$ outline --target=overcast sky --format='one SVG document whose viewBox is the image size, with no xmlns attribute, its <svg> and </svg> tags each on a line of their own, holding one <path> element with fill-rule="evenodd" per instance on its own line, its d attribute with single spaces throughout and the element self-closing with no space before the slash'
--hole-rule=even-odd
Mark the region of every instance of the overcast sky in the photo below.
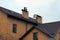
<svg viewBox="0 0 60 40">
<path fill-rule="evenodd" d="M 16 12 L 21 13 L 21 9 L 24 7 L 28 7 L 27 8 L 29 12 L 29 16 L 32 17 L 33 17 L 34 14 L 38 14 L 38 15 L 42 16 L 43 20 L 43 23 L 53 22 L 58 21 L 60 21 L 60 0 L 0 0 L 0 6 L 4 7 L 11 10 L 16 11 Z"/>
</svg>

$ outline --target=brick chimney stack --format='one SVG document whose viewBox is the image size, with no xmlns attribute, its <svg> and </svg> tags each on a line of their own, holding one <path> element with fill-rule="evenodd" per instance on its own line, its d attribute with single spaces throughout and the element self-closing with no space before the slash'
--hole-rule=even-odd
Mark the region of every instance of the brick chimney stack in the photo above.
<svg viewBox="0 0 60 40">
<path fill-rule="evenodd" d="M 36 20 L 38 23 L 42 23 L 42 17 L 38 15 L 36 16 Z"/>
<path fill-rule="evenodd" d="M 23 10 L 22 8 L 22 16 L 27 19 L 29 18 L 27 8 L 25 6 Z"/>
<path fill-rule="evenodd" d="M 38 23 L 42 23 L 42 17 L 36 14 L 34 14 L 34 17 Z"/>
</svg>

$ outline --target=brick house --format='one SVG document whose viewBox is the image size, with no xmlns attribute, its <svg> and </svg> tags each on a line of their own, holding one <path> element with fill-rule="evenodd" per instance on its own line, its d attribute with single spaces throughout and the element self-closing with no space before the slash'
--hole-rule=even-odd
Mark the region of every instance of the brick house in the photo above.
<svg viewBox="0 0 60 40">
<path fill-rule="evenodd" d="M 29 13 L 26 8 L 22 9 L 22 14 L 20 14 L 16 12 L 10 10 L 2 7 L 0 7 L 0 40 L 60 40 L 60 29 L 59 31 L 60 27 L 60 21 L 56 22 L 48 23 L 43 24 L 42 21 L 42 17 L 38 15 L 37 14 L 35 19 L 34 19 L 30 17 L 29 18 Z"/>
</svg>

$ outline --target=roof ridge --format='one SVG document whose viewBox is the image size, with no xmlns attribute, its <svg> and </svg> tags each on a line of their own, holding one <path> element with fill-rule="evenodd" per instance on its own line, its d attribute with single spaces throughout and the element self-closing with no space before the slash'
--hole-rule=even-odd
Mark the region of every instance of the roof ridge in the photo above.
<svg viewBox="0 0 60 40">
<path fill-rule="evenodd" d="M 55 22 L 43 23 L 44 24 L 49 24 L 56 23 L 60 23 L 60 21 L 55 21 Z"/>
</svg>

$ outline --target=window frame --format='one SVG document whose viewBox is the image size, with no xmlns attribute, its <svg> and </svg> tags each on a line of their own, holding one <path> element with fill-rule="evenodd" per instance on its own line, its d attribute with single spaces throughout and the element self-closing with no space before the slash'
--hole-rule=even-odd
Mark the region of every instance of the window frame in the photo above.
<svg viewBox="0 0 60 40">
<path fill-rule="evenodd" d="M 38 40 L 38 32 L 34 32 L 33 35 L 33 40 Z"/>
<path fill-rule="evenodd" d="M 17 24 L 13 24 L 13 33 L 17 33 Z"/>
</svg>

